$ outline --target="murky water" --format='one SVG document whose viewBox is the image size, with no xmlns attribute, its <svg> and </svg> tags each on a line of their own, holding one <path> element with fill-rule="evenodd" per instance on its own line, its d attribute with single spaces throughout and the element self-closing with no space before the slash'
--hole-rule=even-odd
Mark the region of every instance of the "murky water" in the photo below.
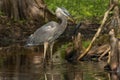
<svg viewBox="0 0 120 80">
<path fill-rule="evenodd" d="M 105 64 L 104 62 L 80 62 L 79 64 L 63 63 L 54 63 L 53 67 L 51 68 L 49 65 L 44 68 L 42 66 L 42 56 L 43 52 L 37 48 L 31 49 L 25 49 L 22 47 L 11 46 L 13 47 L 11 48 L 5 48 L 0 50 L 0 80 L 119 80 L 117 75 L 115 74 L 110 74 L 107 72 L 105 72 L 103 66 L 104 68 Z"/>
</svg>

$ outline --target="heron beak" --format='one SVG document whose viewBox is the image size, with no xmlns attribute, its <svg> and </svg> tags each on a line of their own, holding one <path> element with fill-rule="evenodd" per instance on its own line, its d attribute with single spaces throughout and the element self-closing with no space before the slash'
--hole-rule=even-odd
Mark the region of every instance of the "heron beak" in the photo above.
<svg viewBox="0 0 120 80">
<path fill-rule="evenodd" d="M 70 16 L 68 16 L 68 20 L 69 20 L 74 23 L 75 23 L 75 20 Z"/>
</svg>

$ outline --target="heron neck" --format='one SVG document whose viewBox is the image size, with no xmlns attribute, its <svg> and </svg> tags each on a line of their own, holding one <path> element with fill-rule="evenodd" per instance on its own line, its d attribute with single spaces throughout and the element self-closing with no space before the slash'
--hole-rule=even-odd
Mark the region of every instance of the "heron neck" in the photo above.
<svg viewBox="0 0 120 80">
<path fill-rule="evenodd" d="M 61 27 L 65 27 L 66 29 L 67 25 L 67 21 L 66 17 L 61 17 L 61 22 L 62 20 L 61 25 Z"/>
</svg>

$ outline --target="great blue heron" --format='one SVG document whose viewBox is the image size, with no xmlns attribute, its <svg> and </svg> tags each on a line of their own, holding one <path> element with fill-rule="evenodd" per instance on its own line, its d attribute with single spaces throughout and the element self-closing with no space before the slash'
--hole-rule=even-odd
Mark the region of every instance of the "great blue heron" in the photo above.
<svg viewBox="0 0 120 80">
<path fill-rule="evenodd" d="M 55 12 L 57 17 L 60 19 L 61 19 L 61 23 L 60 24 L 53 21 L 50 22 L 37 29 L 33 34 L 31 34 L 27 42 L 27 46 L 31 46 L 44 44 L 44 61 L 45 59 L 48 46 L 49 44 L 50 46 L 50 51 L 51 55 L 50 53 L 51 59 L 52 61 L 52 55 L 54 40 L 55 40 L 64 32 L 67 26 L 67 19 L 69 19 L 73 21 L 73 20 L 68 12 L 65 8 L 61 8 L 57 7 L 56 12 Z"/>
</svg>

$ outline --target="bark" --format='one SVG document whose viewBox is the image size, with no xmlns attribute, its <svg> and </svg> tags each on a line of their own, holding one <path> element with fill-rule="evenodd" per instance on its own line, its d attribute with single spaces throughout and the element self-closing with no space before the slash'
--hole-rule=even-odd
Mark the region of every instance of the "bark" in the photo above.
<svg viewBox="0 0 120 80">
<path fill-rule="evenodd" d="M 114 25 L 113 28 L 116 28 L 117 35 L 120 31 L 120 19 L 119 12 L 120 14 L 119 9 L 119 0 L 110 0 L 110 5 L 114 4 L 115 6 L 113 10 L 113 16 L 111 17 L 113 17 L 112 21 L 112 25 Z"/>
<path fill-rule="evenodd" d="M 83 49 L 81 36 L 81 33 L 78 33 L 75 37 L 74 35 L 73 43 L 74 45 L 74 49 L 78 52 L 76 53 L 81 53 Z"/>
<path fill-rule="evenodd" d="M 113 28 L 109 33 L 110 37 L 110 52 L 108 64 L 110 68 L 110 70 L 120 73 L 120 40 L 119 39 L 115 37 L 115 33 Z M 111 34 L 112 32 L 112 36 Z"/>
<path fill-rule="evenodd" d="M 116 22 L 115 23 L 116 26 L 115 26 L 117 29 L 117 35 L 120 31 L 120 23 L 119 12 L 119 8 L 117 4 L 114 9 L 114 17 Z"/>
<path fill-rule="evenodd" d="M 117 69 L 118 64 L 119 60 L 118 62 L 119 57 L 118 46 L 118 40 L 115 36 L 114 30 L 113 29 L 109 32 L 110 38 L 110 48 L 111 46 L 110 53 L 110 59 L 109 60 L 111 61 L 108 61 L 110 66 L 111 70 L 114 71 Z M 111 34 L 112 32 L 112 36 Z"/>
<path fill-rule="evenodd" d="M 108 61 L 108 65 L 109 65 L 111 70 L 117 72 L 115 71 L 120 72 L 120 40 L 114 36 L 116 35 L 114 34 L 119 34 L 120 30 L 120 22 L 119 13 L 119 9 L 118 5 L 119 1 L 117 0 L 111 0 L 111 4 L 114 4 L 115 5 L 113 11 L 113 17 L 112 22 L 110 26 L 112 29 L 109 33 L 112 32 L 112 36 L 110 36 L 110 45 L 111 49 L 110 47 L 110 53 L 109 57 L 110 57 Z"/>
<path fill-rule="evenodd" d="M 0 10 L 6 15 L 11 18 L 15 20 L 22 19 L 26 19 L 28 20 L 33 19 L 41 21 L 41 22 L 47 20 L 45 19 L 49 20 L 49 18 L 54 16 L 55 17 L 47 8 L 47 7 L 44 2 L 44 0 L 0 0 Z"/>
</svg>

